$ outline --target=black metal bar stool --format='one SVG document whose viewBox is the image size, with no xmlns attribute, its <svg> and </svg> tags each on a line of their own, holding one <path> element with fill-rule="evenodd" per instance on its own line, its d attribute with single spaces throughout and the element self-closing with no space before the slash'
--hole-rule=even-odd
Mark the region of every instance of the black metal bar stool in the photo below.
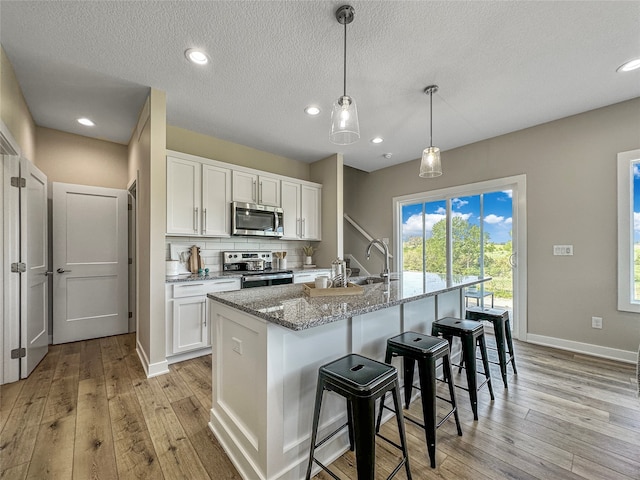
<svg viewBox="0 0 640 480">
<path fill-rule="evenodd" d="M 480 388 L 487 384 L 492 401 L 494 397 L 491 381 L 486 346 L 484 335 L 484 329 L 482 323 L 470 320 L 466 320 L 450 317 L 446 317 L 432 322 L 432 335 L 437 336 L 441 335 L 448 341 L 451 349 L 453 337 L 459 337 L 462 345 L 462 360 L 460 365 L 464 365 L 466 371 L 467 385 L 472 409 L 474 416 L 474 420 L 478 420 L 477 407 L 477 393 Z M 480 347 L 481 356 L 484 369 L 485 380 L 478 386 L 476 375 L 476 345 Z M 464 388 L 456 384 L 458 388 Z"/>
<path fill-rule="evenodd" d="M 375 439 L 377 435 L 403 452 L 403 458 L 388 478 L 392 478 L 404 465 L 406 469 L 407 479 L 411 478 L 402 411 L 400 404 L 399 384 L 396 367 L 355 354 L 350 354 L 319 368 L 308 468 L 305 479 L 310 480 L 312 467 L 314 462 L 334 478 L 340 479 L 316 458 L 314 450 L 348 426 L 350 449 L 355 451 L 358 480 L 370 480 L 375 478 Z M 347 422 L 319 442 L 316 441 L 323 394 L 326 389 L 347 398 Z M 400 441 L 399 445 L 375 431 L 375 401 L 389 391 L 392 392 L 395 408 Z"/>
<path fill-rule="evenodd" d="M 451 366 L 449 355 L 450 351 L 449 344 L 446 340 L 415 332 L 405 332 L 387 340 L 387 345 L 385 363 L 391 363 L 392 357 L 403 356 L 405 408 L 409 408 L 412 394 L 415 362 L 418 363 L 420 386 L 416 386 L 421 392 L 421 396 L 424 424 L 405 415 L 405 420 L 412 422 L 425 430 L 426 441 L 432 469 L 436 467 L 436 429 L 454 414 L 458 433 L 461 437 L 462 432 L 457 409 Z M 452 408 L 440 422 L 436 422 L 436 398 L 450 403 Z M 448 383 L 450 399 L 438 396 L 436 390 L 436 380 Z M 436 362 L 441 358 L 444 374 L 444 380 L 438 379 L 436 373 Z M 376 427 L 376 433 L 380 427 L 383 408 L 391 409 L 384 405 L 385 394 L 383 394 Z"/>
<path fill-rule="evenodd" d="M 478 321 L 488 321 L 493 324 L 496 341 L 496 348 L 499 362 L 488 361 L 500 366 L 504 387 L 508 389 L 507 378 L 507 364 L 511 362 L 514 375 L 517 374 L 509 315 L 509 311 L 502 309 L 487 308 L 477 307 L 471 307 L 466 309 L 466 319 Z"/>
</svg>

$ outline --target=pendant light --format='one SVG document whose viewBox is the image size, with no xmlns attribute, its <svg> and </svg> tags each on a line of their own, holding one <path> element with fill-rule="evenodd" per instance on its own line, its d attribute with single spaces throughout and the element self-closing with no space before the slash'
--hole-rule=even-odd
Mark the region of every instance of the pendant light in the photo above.
<svg viewBox="0 0 640 480">
<path fill-rule="evenodd" d="M 419 176 L 425 178 L 433 178 L 442 175 L 442 170 L 440 156 L 440 149 L 433 146 L 432 135 L 433 126 L 432 109 L 432 95 L 438 91 L 438 85 L 431 85 L 425 88 L 424 93 L 429 95 L 430 99 L 430 146 L 424 149 L 422 156 Z"/>
<path fill-rule="evenodd" d="M 344 25 L 344 64 L 343 87 L 343 95 L 337 99 L 333 106 L 331 118 L 332 119 L 330 137 L 330 141 L 335 144 L 342 145 L 347 145 L 356 142 L 360 136 L 356 104 L 354 99 L 347 95 L 346 90 L 346 53 L 347 41 L 346 39 L 347 27 L 354 19 L 354 10 L 352 6 L 348 5 L 342 5 L 336 12 L 336 18 L 340 24 Z"/>
</svg>

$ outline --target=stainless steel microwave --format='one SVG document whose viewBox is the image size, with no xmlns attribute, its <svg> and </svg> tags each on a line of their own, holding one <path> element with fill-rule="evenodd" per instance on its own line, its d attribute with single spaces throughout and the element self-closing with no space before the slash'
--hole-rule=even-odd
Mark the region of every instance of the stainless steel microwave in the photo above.
<svg viewBox="0 0 640 480">
<path fill-rule="evenodd" d="M 261 236 L 280 237 L 284 235 L 283 222 L 283 208 L 256 204 L 232 202 L 231 206 L 232 210 L 231 215 L 232 221 L 231 230 L 232 235 L 243 236 Z"/>
</svg>

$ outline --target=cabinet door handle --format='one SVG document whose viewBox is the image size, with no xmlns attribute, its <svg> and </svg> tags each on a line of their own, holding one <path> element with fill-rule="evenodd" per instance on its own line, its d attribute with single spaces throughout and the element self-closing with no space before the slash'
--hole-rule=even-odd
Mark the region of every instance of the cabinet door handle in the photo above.
<svg viewBox="0 0 640 480">
<path fill-rule="evenodd" d="M 301 234 L 301 238 L 305 238 L 305 222 L 306 224 L 304 217 L 302 220 Z"/>
<path fill-rule="evenodd" d="M 252 196 L 252 200 L 256 201 L 257 193 L 257 183 L 254 179 L 253 183 Z"/>
<path fill-rule="evenodd" d="M 296 226 L 296 235 L 301 237 L 302 236 L 301 229 L 301 220 L 302 219 L 298 218 L 296 220 L 297 225 Z"/>
<path fill-rule="evenodd" d="M 197 233 L 198 231 L 198 207 L 194 208 L 194 232 Z"/>
<path fill-rule="evenodd" d="M 203 223 L 202 221 L 203 227 L 203 233 L 207 234 L 206 233 L 207 229 L 207 210 L 205 207 L 203 210 Z"/>
<path fill-rule="evenodd" d="M 263 182 L 260 182 L 259 185 L 259 202 L 257 203 L 261 203 L 263 200 Z"/>
</svg>

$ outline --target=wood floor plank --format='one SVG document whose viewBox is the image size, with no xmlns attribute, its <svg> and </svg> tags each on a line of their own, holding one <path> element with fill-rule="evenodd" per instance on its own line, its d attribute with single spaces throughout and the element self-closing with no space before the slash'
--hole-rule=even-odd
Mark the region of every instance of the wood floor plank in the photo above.
<svg viewBox="0 0 640 480">
<path fill-rule="evenodd" d="M 588 459 L 579 456 L 575 456 L 572 471 L 584 478 L 595 480 L 634 480 L 640 477 L 630 477 L 616 472 Z"/>
<path fill-rule="evenodd" d="M 59 353 L 58 349 L 53 349 L 51 357 L 47 356 L 26 380 L 22 380 L 23 386 L 15 402 L 14 406 L 0 435 L 0 470 L 4 471 L 10 468 L 30 461 L 35 446 L 40 424 L 48 396 Z"/>
<path fill-rule="evenodd" d="M 80 480 L 90 479 L 95 480 L 116 480 L 118 476 L 110 417 L 104 377 L 100 376 L 94 376 L 78 382 L 78 399 L 73 470 L 73 480 Z"/>
<path fill-rule="evenodd" d="M 205 364 L 201 362 L 181 362 L 183 363 L 174 365 L 177 372 L 190 386 L 191 390 L 203 406 L 207 409 L 211 409 L 212 397 L 211 369 L 207 370 Z"/>
<path fill-rule="evenodd" d="M 119 478 L 123 479 L 134 478 L 155 480 L 165 478 L 152 443 L 151 436 L 147 428 L 138 399 L 134 391 L 118 394 L 108 400 L 116 459 Z"/>
<path fill-rule="evenodd" d="M 163 471 L 166 477 L 170 479 L 204 479 L 208 476 L 178 419 L 167 400 L 157 380 L 154 378 L 145 380 L 137 380 L 134 384 L 134 389 L 138 398 L 156 452 Z"/>
<path fill-rule="evenodd" d="M 92 339 L 81 343 L 80 356 L 80 364 L 79 379 L 80 381 L 91 378 L 104 377 L 102 353 L 100 343 L 100 339 Z"/>
<path fill-rule="evenodd" d="M 24 382 L 14 382 L 3 385 L 0 385 L 0 433 L 1 433 L 12 409 L 24 385 Z"/>
<path fill-rule="evenodd" d="M 158 377 L 158 381 L 168 401 L 172 404 L 178 401 L 192 396 L 193 394 L 189 385 L 180 374 L 175 371 L 175 369 L 170 369 L 170 373 Z"/>
<path fill-rule="evenodd" d="M 241 480 L 240 476 L 221 446 L 208 427 L 209 413 L 200 403 L 194 395 L 171 403 L 172 408 L 191 442 L 206 471 L 212 479 L 220 479 Z"/>
<path fill-rule="evenodd" d="M 75 427 L 76 417 L 74 409 L 74 413 L 42 423 L 38 433 L 38 440 L 34 450 L 27 476 L 27 479 L 39 480 L 52 479 L 50 480 L 70 479 L 72 475 L 75 437 Z"/>
<path fill-rule="evenodd" d="M 5 470 L 0 469 L 0 479 L 5 480 L 25 480 L 26 478 L 30 463 L 27 462 L 22 464 L 9 468 Z"/>
<path fill-rule="evenodd" d="M 120 361 L 124 356 L 119 343 L 117 337 L 105 337 L 100 339 L 101 354 L 102 354 L 104 364 L 116 361 Z"/>
</svg>

